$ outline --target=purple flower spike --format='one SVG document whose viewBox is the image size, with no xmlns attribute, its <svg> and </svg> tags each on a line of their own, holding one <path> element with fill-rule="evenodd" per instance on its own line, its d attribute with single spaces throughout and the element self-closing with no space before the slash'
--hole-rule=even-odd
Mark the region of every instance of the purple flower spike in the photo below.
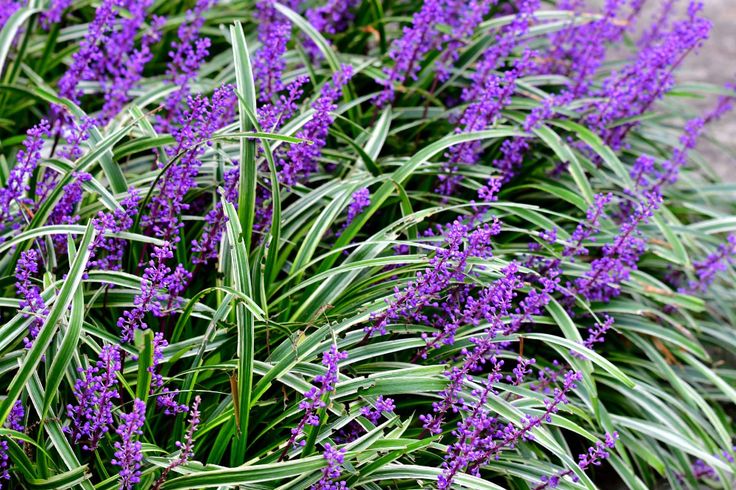
<svg viewBox="0 0 736 490">
<path fill-rule="evenodd" d="M 361 3 L 357 0 L 327 0 L 324 4 L 319 6 L 308 9 L 304 14 L 307 19 L 318 32 L 334 35 L 345 30 L 354 16 L 352 10 Z M 305 42 L 305 48 L 313 60 L 321 57 L 321 52 L 315 43 L 309 39 Z"/>
<path fill-rule="evenodd" d="M 32 200 L 24 195 L 30 188 L 27 181 L 36 169 L 41 158 L 41 151 L 43 147 L 43 138 L 49 137 L 51 128 L 47 120 L 41 120 L 38 124 L 27 131 L 27 135 L 23 143 L 24 149 L 18 151 L 16 158 L 16 164 L 12 169 L 4 187 L 0 189 L 0 220 L 5 223 L 9 223 L 13 229 L 19 228 L 23 211 L 23 207 L 32 205 Z"/>
<path fill-rule="evenodd" d="M 337 347 L 334 343 L 330 349 L 324 352 L 322 362 L 326 369 L 325 373 L 315 377 L 314 382 L 319 386 L 314 386 L 304 394 L 304 400 L 300 402 L 299 407 L 304 413 L 304 415 L 297 425 L 291 431 L 291 436 L 284 449 L 279 460 L 283 459 L 294 444 L 299 436 L 303 433 L 306 425 L 318 426 L 321 421 L 318 414 L 319 410 L 328 406 L 323 398 L 334 392 L 338 379 L 339 372 L 338 363 L 348 357 L 347 353 L 338 351 Z"/>
<path fill-rule="evenodd" d="M 158 490 L 164 483 L 168 477 L 169 473 L 174 469 L 187 463 L 194 456 L 194 434 L 197 430 L 201 421 L 201 415 L 199 410 L 199 406 L 201 402 L 201 398 L 198 394 L 195 398 L 189 411 L 189 422 L 184 442 L 177 441 L 176 444 L 180 451 L 179 456 L 175 459 L 163 470 L 161 475 L 153 486 L 153 490 Z"/>
<path fill-rule="evenodd" d="M 443 17 L 443 2 L 439 0 L 425 0 L 420 9 L 412 18 L 412 26 L 403 28 L 403 35 L 392 44 L 389 54 L 395 65 L 390 69 L 383 69 L 386 76 L 386 81 L 378 81 L 385 87 L 376 99 L 376 103 L 380 108 L 392 102 L 395 95 L 395 86 L 401 84 L 407 79 L 415 79 L 421 67 L 421 63 L 424 57 L 439 41 L 437 26 Z"/>
<path fill-rule="evenodd" d="M 327 462 L 327 466 L 322 471 L 322 477 L 318 482 L 310 487 L 310 490 L 347 490 L 347 485 L 345 481 L 335 482 L 333 481 L 341 476 L 341 466 L 344 462 L 345 449 L 337 449 L 327 442 L 324 446 L 323 457 Z"/>
<path fill-rule="evenodd" d="M 62 20 L 64 12 L 71 6 L 73 0 L 52 0 L 48 9 L 42 13 L 40 19 L 43 29 L 49 30 L 52 24 L 57 24 Z M 5 22 L 0 14 L 0 25 Z"/>
<path fill-rule="evenodd" d="M 16 431 L 23 432 L 24 428 L 25 409 L 21 400 L 17 400 L 13 406 L 10 413 L 7 418 L 5 423 L 5 427 Z"/>
<path fill-rule="evenodd" d="M 311 105 L 315 112 L 313 116 L 295 136 L 306 141 L 291 145 L 285 156 L 279 159 L 280 177 L 283 184 L 291 187 L 317 170 L 317 160 L 327 142 L 329 128 L 335 119 L 332 114 L 337 108 L 337 101 L 342 95 L 342 89 L 348 82 L 352 76 L 352 67 L 344 64 L 339 71 L 333 75 L 331 83 L 327 83 L 323 86 L 320 97 Z"/>
<path fill-rule="evenodd" d="M 64 430 L 69 433 L 74 444 L 80 444 L 83 450 L 94 451 L 102 438 L 108 431 L 113 422 L 113 406 L 114 400 L 120 398 L 117 388 L 118 382 L 117 376 L 121 368 L 120 349 L 118 345 L 105 345 L 100 354 L 98 361 L 85 369 L 79 368 L 80 377 L 75 383 L 73 390 L 77 404 L 67 404 L 67 415 L 70 419 L 70 423 Z"/>
<path fill-rule="evenodd" d="M 588 336 L 584 342 L 586 348 L 593 349 L 597 343 L 601 343 L 605 342 L 605 335 L 612 327 L 615 319 L 605 314 L 603 323 L 598 323 L 592 328 L 588 328 Z"/>
<path fill-rule="evenodd" d="M 587 126 L 598 133 L 604 141 L 615 149 L 622 148 L 626 134 L 637 124 L 610 125 L 615 121 L 643 114 L 674 85 L 674 69 L 679 66 L 688 54 L 700 47 L 710 34 L 711 22 L 701 16 L 702 4 L 699 0 L 690 0 L 687 17 L 672 23 L 668 31 L 660 33 L 657 39 L 650 42 L 648 48 L 639 50 L 636 59 L 620 70 L 613 72 L 603 83 L 602 89 L 596 95 L 601 100 L 592 104 L 590 113 L 585 120 Z"/>
<path fill-rule="evenodd" d="M 25 411 L 21 401 L 18 399 L 12 408 L 5 423 L 5 427 L 12 430 L 23 432 L 24 429 L 23 420 L 25 416 Z M 7 441 L 3 440 L 0 440 L 0 490 L 2 487 L 1 479 L 10 480 L 10 475 L 8 470 L 10 466 L 10 459 L 8 453 L 9 449 Z"/>
<path fill-rule="evenodd" d="M 154 247 L 154 251 L 143 274 L 141 282 L 141 292 L 134 298 L 134 307 L 130 310 L 126 310 L 116 323 L 121 330 L 121 341 L 126 342 L 133 342 L 136 330 L 144 330 L 149 327 L 145 322 L 145 315 L 149 313 L 157 317 L 165 316 L 176 304 L 177 297 L 191 279 L 191 274 L 180 265 L 172 271 L 165 262 L 173 257 L 172 245 L 167 241 L 162 247 Z"/>
<path fill-rule="evenodd" d="M 513 69 L 509 70 L 503 76 L 491 74 L 483 80 L 478 80 L 477 83 L 483 83 L 482 88 L 473 92 L 473 97 L 468 106 L 464 111 L 459 120 L 460 127 L 456 129 L 456 133 L 464 133 L 483 130 L 494 124 L 500 116 L 501 112 L 511 101 L 511 97 L 516 89 L 516 81 L 533 67 L 532 57 L 533 52 L 527 49 L 524 54 L 516 63 Z M 458 173 L 460 164 L 473 165 L 479 161 L 482 148 L 480 142 L 476 141 L 453 146 L 446 154 L 448 160 L 443 166 L 444 175 L 440 175 L 440 184 L 437 191 L 446 196 L 452 195 L 463 178 Z M 502 171 L 505 181 L 509 178 L 514 169 L 502 159 L 494 162 L 494 166 Z M 516 141 L 507 139 L 504 143 Z"/>
<path fill-rule="evenodd" d="M 600 221 L 606 217 L 605 208 L 610 202 L 613 196 L 610 194 L 598 194 L 594 196 L 594 204 L 587 210 L 586 219 L 580 222 L 572 234 L 570 240 L 571 245 L 565 247 L 562 254 L 566 257 L 574 258 L 575 256 L 588 254 L 588 250 L 583 246 L 583 242 L 599 231 Z"/>
<path fill-rule="evenodd" d="M 41 295 L 41 289 L 32 282 L 32 277 L 39 273 L 39 254 L 34 248 L 21 253 L 15 270 L 16 281 L 15 285 L 18 296 L 22 298 L 20 302 L 20 309 L 24 311 L 24 316 L 28 318 L 32 318 L 28 326 L 28 336 L 23 339 L 26 348 L 30 348 L 42 327 L 45 316 L 48 315 L 49 311 Z"/>
<path fill-rule="evenodd" d="M 578 465 L 581 470 L 585 471 L 592 466 L 598 466 L 610 456 L 609 450 L 614 448 L 618 437 L 618 433 L 614 432 L 612 433 L 606 433 L 604 441 L 597 441 L 595 445 L 589 448 L 587 452 L 579 455 L 579 460 Z M 541 490 L 549 488 L 557 488 L 561 480 L 566 476 L 570 476 L 575 483 L 580 479 L 575 476 L 573 470 L 569 469 L 560 472 L 552 476 L 543 476 L 539 485 L 535 486 L 535 490 Z"/>
<path fill-rule="evenodd" d="M 267 103 L 272 102 L 277 94 L 285 87 L 282 77 L 286 64 L 283 58 L 288 42 L 291 37 L 291 23 L 274 8 L 274 0 L 257 0 L 254 16 L 258 26 L 258 39 L 262 46 L 255 53 L 253 57 L 253 66 L 254 78 L 259 91 L 259 101 Z M 299 0 L 286 1 L 287 6 L 293 9 L 298 8 Z"/>
<path fill-rule="evenodd" d="M 385 398 L 382 396 L 378 396 L 373 407 L 370 406 L 362 407 L 360 413 L 375 425 L 376 425 L 383 414 L 394 412 L 395 408 L 394 400 L 390 398 Z"/>
<path fill-rule="evenodd" d="M 347 216 L 342 228 L 344 230 L 364 209 L 370 205 L 370 190 L 367 188 L 362 188 L 353 193 L 351 202 L 348 206 Z"/>
<path fill-rule="evenodd" d="M 620 295 L 620 284 L 629 278 L 631 271 L 637 269 L 637 262 L 646 249 L 646 243 L 638 229 L 640 225 L 647 223 L 661 203 L 661 196 L 652 194 L 642 203 L 638 207 L 624 224 L 620 227 L 620 231 L 612 243 L 603 246 L 603 256 L 592 261 L 590 270 L 582 277 L 575 280 L 574 285 L 575 291 L 590 301 L 608 302 L 612 298 Z"/>
<path fill-rule="evenodd" d="M 116 430 L 117 434 L 121 437 L 121 441 L 114 443 L 115 450 L 113 459 L 110 460 L 112 464 L 121 468 L 119 472 L 120 482 L 120 490 L 132 490 L 136 483 L 140 482 L 142 456 L 142 445 L 138 438 L 142 433 L 142 428 L 145 422 L 145 405 L 140 399 L 135 399 L 133 409 L 130 413 L 121 413 L 120 417 L 122 421 Z"/>
<path fill-rule="evenodd" d="M 21 5 L 21 2 L 11 1 L 4 1 L 0 6 L 0 26 L 4 26 L 8 20 L 18 9 Z"/>
<path fill-rule="evenodd" d="M 166 169 L 156 185 L 156 193 L 149 203 L 149 213 L 143 216 L 141 222 L 145 229 L 149 229 L 154 235 L 167 241 L 178 242 L 180 238 L 180 229 L 184 226 L 181 217 L 190 205 L 185 199 L 188 192 L 196 187 L 196 177 L 202 164 L 200 158 L 204 153 L 214 132 L 233 120 L 236 96 L 232 85 L 225 85 L 214 91 L 211 99 L 199 95 L 188 98 L 188 109 L 181 111 L 178 122 L 182 125 L 171 130 L 176 144 L 166 149 L 167 157 L 174 163 L 167 167 L 167 162 L 159 161 L 159 169 Z"/>
<path fill-rule="evenodd" d="M 165 384 L 163 376 L 156 371 L 163 360 L 163 349 L 169 344 L 164 338 L 162 332 L 155 333 L 153 341 L 153 363 L 149 370 L 152 374 L 150 394 L 153 395 L 159 392 L 156 398 L 157 406 L 163 409 L 165 415 L 175 415 L 188 410 L 187 406 L 176 402 L 176 398 L 178 394 L 178 390 L 171 391 Z"/>
<path fill-rule="evenodd" d="M 79 105 L 82 93 L 78 86 L 81 81 L 91 79 L 94 75 L 99 74 L 99 67 L 105 66 L 105 53 L 103 48 L 110 45 L 110 35 L 114 30 L 114 26 L 118 17 L 119 0 L 103 0 L 99 6 L 84 38 L 80 43 L 79 50 L 72 55 L 72 64 L 59 81 L 59 96 L 68 98 Z M 63 110 L 58 106 L 57 111 Z"/>
<path fill-rule="evenodd" d="M 177 87 L 167 98 L 164 104 L 166 110 L 166 114 L 157 118 L 157 131 L 171 131 L 173 122 L 178 122 L 182 120 L 184 106 L 190 93 L 190 83 L 196 76 L 204 60 L 208 56 L 211 43 L 210 39 L 200 37 L 200 31 L 204 23 L 204 14 L 217 0 L 197 0 L 193 9 L 186 12 L 186 21 L 181 24 L 177 32 L 176 40 L 172 42 L 169 54 L 170 60 L 167 71 L 168 82 Z"/>
<path fill-rule="evenodd" d="M 126 231 L 133 226 L 133 218 L 137 215 L 140 196 L 135 188 L 130 188 L 128 194 L 125 199 L 121 201 L 121 207 L 112 212 L 99 212 L 97 217 L 93 218 L 93 225 L 98 233 L 90 247 L 90 259 L 88 263 L 88 269 L 112 270 L 120 270 L 124 251 L 127 242 L 123 239 L 105 236 L 105 234 Z"/>
<path fill-rule="evenodd" d="M 445 229 L 445 240 L 443 245 L 429 261 L 429 267 L 417 274 L 415 280 L 411 281 L 403 290 L 396 289 L 393 298 L 387 301 L 387 307 L 384 312 L 372 315 L 371 324 L 365 327 L 366 334 L 371 335 L 376 333 L 385 334 L 387 326 L 392 322 L 404 318 L 421 323 L 430 321 L 422 309 L 427 306 L 439 306 L 437 302 L 439 297 L 451 283 L 464 281 L 467 275 L 468 259 L 472 257 L 485 258 L 491 257 L 491 238 L 500 232 L 500 226 L 495 222 L 492 226 L 487 224 L 474 229 L 457 220 Z M 439 341 L 451 342 L 453 328 L 448 326 L 448 332 L 441 338 L 437 337 L 427 344 L 433 346 Z"/>
<path fill-rule="evenodd" d="M 736 234 L 730 234 L 727 239 L 726 243 L 720 245 L 717 251 L 707 256 L 704 260 L 695 262 L 694 265 L 696 279 L 689 282 L 687 288 L 683 288 L 682 292 L 690 294 L 699 292 L 704 293 L 716 279 L 719 273 L 726 271 L 731 264 L 736 260 Z"/>
</svg>

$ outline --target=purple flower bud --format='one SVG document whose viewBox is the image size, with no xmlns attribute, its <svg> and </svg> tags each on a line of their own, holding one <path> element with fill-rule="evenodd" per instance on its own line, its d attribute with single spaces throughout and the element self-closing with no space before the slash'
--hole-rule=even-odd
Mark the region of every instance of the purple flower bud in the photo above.
<svg viewBox="0 0 736 490">
<path fill-rule="evenodd" d="M 378 396 L 373 406 L 362 407 L 360 413 L 375 425 L 376 425 L 383 414 L 393 412 L 395 408 L 394 400 L 390 398 L 385 398 L 382 396 Z"/>
<path fill-rule="evenodd" d="M 345 449 L 337 449 L 327 442 L 324 446 L 323 457 L 327 462 L 327 466 L 322 471 L 322 476 L 320 480 L 309 488 L 312 490 L 347 490 L 347 485 L 345 481 L 337 482 L 333 481 L 341 476 L 341 466 L 344 460 Z"/>
</svg>

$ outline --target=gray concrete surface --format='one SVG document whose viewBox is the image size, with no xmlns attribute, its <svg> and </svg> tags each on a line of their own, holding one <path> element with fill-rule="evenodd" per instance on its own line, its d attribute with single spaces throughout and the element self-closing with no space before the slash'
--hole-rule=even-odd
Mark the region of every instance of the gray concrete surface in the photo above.
<svg viewBox="0 0 736 490">
<path fill-rule="evenodd" d="M 736 83 L 736 0 L 704 0 L 704 11 L 714 24 L 712 35 L 698 55 L 690 58 L 684 65 L 679 76 L 680 80 L 709 82 L 723 85 L 728 82 Z M 710 137 L 717 141 L 717 146 L 704 141 L 699 148 L 710 164 L 724 181 L 736 182 L 736 110 L 709 127 L 707 133 Z M 658 4 L 664 0 L 647 0 L 651 4 Z"/>
<path fill-rule="evenodd" d="M 714 24 L 710 38 L 700 51 L 691 55 L 678 72 L 678 81 L 683 82 L 706 82 L 721 85 L 731 82 L 736 83 L 736 0 L 703 0 L 705 14 Z M 736 110 L 709 127 L 706 134 L 716 142 L 712 143 L 706 140 L 701 143 L 698 149 L 720 178 L 725 181 L 736 182 Z M 638 25 L 640 29 L 656 20 L 662 6 L 666 0 L 646 0 Z M 715 98 L 694 103 L 695 108 L 705 111 L 714 106 Z M 677 0 L 681 14 L 687 6 L 690 0 Z M 590 4 L 600 6 L 604 0 L 590 0 Z"/>
</svg>

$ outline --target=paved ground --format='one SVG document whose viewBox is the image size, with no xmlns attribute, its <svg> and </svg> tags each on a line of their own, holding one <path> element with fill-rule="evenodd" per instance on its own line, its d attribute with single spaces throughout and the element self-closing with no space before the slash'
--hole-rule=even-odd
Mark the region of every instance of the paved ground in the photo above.
<svg viewBox="0 0 736 490">
<path fill-rule="evenodd" d="M 714 25 L 711 37 L 699 53 L 691 55 L 679 71 L 679 81 L 684 82 L 707 82 L 722 85 L 728 82 L 736 82 L 736 0 L 703 0 L 705 15 L 713 21 Z M 700 150 L 720 177 L 727 181 L 736 182 L 736 110 L 717 123 L 711 125 L 706 133 L 717 141 L 716 146 L 705 141 L 699 146 Z M 667 0 L 646 0 L 639 25 L 644 27 L 656 19 L 661 7 Z M 704 111 L 713 106 L 714 100 L 696 104 Z M 677 0 L 680 8 L 684 9 L 690 0 Z M 604 0 L 591 0 L 590 4 L 601 4 Z"/>
<path fill-rule="evenodd" d="M 704 81 L 721 84 L 732 82 L 736 83 L 736 0 L 704 0 L 706 15 L 715 23 L 712 36 L 698 56 L 687 61 L 681 72 L 680 80 Z M 721 121 L 712 125 L 709 129 L 709 135 L 730 151 L 726 151 L 707 143 L 702 144 L 700 149 L 723 179 L 732 182 L 736 182 L 736 112 L 731 112 Z M 652 4 L 659 4 L 664 0 L 647 0 Z"/>
</svg>

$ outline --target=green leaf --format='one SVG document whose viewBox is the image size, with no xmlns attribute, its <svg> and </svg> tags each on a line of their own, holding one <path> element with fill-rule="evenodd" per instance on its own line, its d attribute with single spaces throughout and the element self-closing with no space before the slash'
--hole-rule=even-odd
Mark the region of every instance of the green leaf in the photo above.
<svg viewBox="0 0 736 490">
<path fill-rule="evenodd" d="M 139 341 L 141 346 L 138 358 L 138 367 L 136 387 L 136 398 L 146 403 L 148 399 L 150 391 L 152 379 L 151 367 L 153 366 L 154 358 L 154 337 L 153 332 L 149 329 L 142 333 L 136 340 Z"/>
<path fill-rule="evenodd" d="M 326 462 L 322 456 L 318 455 L 293 461 L 286 461 L 273 464 L 263 464 L 250 466 L 246 465 L 233 468 L 208 469 L 172 479 L 166 482 L 162 488 L 168 490 L 176 490 L 209 488 L 223 486 L 244 485 L 250 483 L 254 483 L 296 478 L 308 472 L 316 471 L 326 466 Z"/>
<path fill-rule="evenodd" d="M 93 223 L 89 222 L 81 241 L 78 252 L 72 261 L 69 272 L 45 319 L 32 347 L 28 352 L 22 362 L 20 369 L 10 383 L 7 392 L 7 396 L 0 405 L 0 426 L 4 424 L 13 406 L 43 358 L 57 330 L 58 323 L 66 312 L 73 299 L 77 289 L 81 287 L 82 280 L 90 253 L 89 247 L 96 233 Z"/>
<path fill-rule="evenodd" d="M 46 417 L 55 398 L 59 387 L 66 371 L 68 367 L 71 363 L 75 354 L 82 331 L 82 327 L 84 322 L 84 293 L 82 288 L 78 287 L 74 293 L 71 309 L 67 325 L 60 348 L 56 353 L 46 378 L 46 392 L 44 398 L 44 403 L 41 414 L 42 419 Z M 71 236 L 68 241 L 69 255 L 71 257 L 76 255 L 76 251 Z"/>
<path fill-rule="evenodd" d="M 239 125 L 241 133 L 249 132 L 253 127 L 247 113 L 255 114 L 257 108 L 255 87 L 247 45 L 241 23 L 237 22 L 230 29 L 236 77 L 236 85 L 238 93 Z M 251 139 L 243 138 L 240 142 L 240 170 L 238 215 L 246 250 L 250 250 L 252 232 L 255 216 L 255 200 L 257 185 L 257 171 L 255 155 L 255 144 Z"/>
<path fill-rule="evenodd" d="M 237 377 L 237 392 L 233 395 L 238 397 L 236 420 L 239 426 L 239 432 L 236 438 L 233 459 L 241 462 L 245 461 L 252 390 L 255 332 L 253 314 L 239 302 L 236 307 L 237 328 L 238 332 L 237 341 L 238 364 Z M 235 209 L 231 203 L 223 200 L 223 205 L 228 219 L 226 231 L 229 243 L 233 250 L 231 254 L 232 281 L 236 291 L 252 298 L 251 280 L 249 276 L 250 269 L 246 247 Z"/>
<path fill-rule="evenodd" d="M 314 43 L 323 55 L 333 73 L 338 72 L 340 68 L 340 64 L 334 52 L 324 37 L 305 19 L 297 13 L 285 6 L 279 3 L 274 3 L 274 7 L 282 14 L 286 17 Z"/>
<path fill-rule="evenodd" d="M 632 380 L 610 361 L 594 351 L 577 342 L 547 334 L 537 333 L 526 333 L 522 336 L 529 339 L 541 340 L 553 344 L 561 345 L 575 352 L 584 356 L 630 388 L 636 387 L 636 383 Z"/>
<path fill-rule="evenodd" d="M 38 0 L 31 0 L 28 6 L 21 7 L 7 19 L 0 33 L 0 73 L 3 73 L 7 56 L 14 42 L 16 35 L 24 23 L 35 13 L 42 11 L 42 3 Z"/>
</svg>

